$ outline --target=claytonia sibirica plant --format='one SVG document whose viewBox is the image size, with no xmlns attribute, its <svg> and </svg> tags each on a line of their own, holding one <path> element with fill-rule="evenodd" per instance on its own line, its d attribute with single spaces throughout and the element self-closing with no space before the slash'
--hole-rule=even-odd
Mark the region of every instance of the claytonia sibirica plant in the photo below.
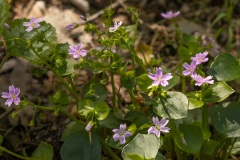
<svg viewBox="0 0 240 160">
<path fill-rule="evenodd" d="M 209 77 L 204 78 L 199 75 L 195 74 L 196 75 L 192 75 L 192 78 L 196 81 L 195 85 L 198 86 L 200 86 L 207 83 L 209 84 L 213 84 L 214 82 L 214 80 L 212 80 L 212 76 L 207 76 Z"/>
<path fill-rule="evenodd" d="M 118 22 L 114 22 L 114 26 L 109 28 L 109 32 L 114 32 L 122 25 L 122 21 Z"/>
<path fill-rule="evenodd" d="M 86 56 L 87 52 L 86 50 L 82 49 L 82 44 L 78 44 L 80 45 L 71 45 L 68 51 L 70 55 L 73 55 L 73 58 L 78 58 L 79 56 L 84 57 Z"/>
<path fill-rule="evenodd" d="M 40 24 L 39 23 L 43 21 L 42 18 L 37 19 L 35 18 L 30 18 L 30 22 L 24 22 L 23 25 L 29 28 L 26 29 L 27 32 L 29 32 L 35 28 L 41 27 L 40 26 Z"/>
<path fill-rule="evenodd" d="M 126 124 L 120 124 L 120 125 L 119 129 L 114 129 L 112 130 L 114 133 L 113 137 L 114 141 L 118 141 L 119 139 L 120 143 L 121 144 L 125 144 L 126 142 L 126 138 L 130 137 L 131 135 L 132 137 L 132 133 L 128 131 L 126 131 Z"/>
<path fill-rule="evenodd" d="M 60 127 L 56 136 L 60 134 L 61 144 L 60 151 L 52 146 L 54 142 L 49 144 L 42 139 L 36 138 L 38 145 L 32 154 L 32 146 L 27 148 L 22 152 L 9 150 L 10 144 L 6 145 L 9 138 L 5 131 L 11 132 L 12 129 L 1 127 L 0 134 L 0 159 L 4 159 L 5 155 L 27 160 L 52 160 L 61 157 L 62 160 L 94 160 L 107 159 L 122 160 L 167 159 L 194 159 L 201 160 L 228 159 L 230 155 L 234 155 L 240 152 L 239 144 L 240 140 L 240 110 L 239 93 L 231 94 L 235 92 L 233 88 L 240 84 L 235 81 L 240 79 L 240 59 L 228 53 L 220 53 L 215 57 L 211 56 L 211 44 L 202 46 L 202 39 L 191 34 L 182 33 L 180 29 L 173 31 L 174 38 L 164 45 L 170 45 L 176 52 L 174 62 L 166 55 L 159 59 L 159 54 L 166 53 L 163 46 L 160 53 L 155 53 L 150 45 L 139 41 L 138 30 L 142 28 L 139 19 L 139 14 L 135 8 L 126 7 L 126 15 L 131 15 L 130 26 L 126 26 L 118 30 L 123 22 L 114 22 L 114 26 L 109 28 L 112 23 L 114 12 L 110 7 L 104 10 L 102 20 L 104 24 L 96 25 L 92 20 L 81 17 L 84 21 L 83 26 L 86 32 L 94 37 L 92 43 L 86 46 L 94 46 L 86 51 L 82 46 L 83 42 L 78 42 L 78 46 L 58 42 L 56 30 L 53 26 L 40 18 L 20 19 L 8 20 L 9 7 L 7 0 L 0 0 L 3 5 L 0 4 L 0 32 L 6 53 L 5 57 L 0 63 L 0 70 L 9 57 L 20 57 L 29 61 L 34 69 L 31 73 L 40 76 L 50 72 L 54 75 L 56 84 L 53 90 L 43 97 L 37 95 L 37 105 L 25 96 L 19 100 L 20 87 L 11 85 L 8 92 L 2 91 L 2 98 L 6 100 L 4 105 L 11 107 L 13 103 L 18 106 L 12 114 L 13 119 L 25 108 L 32 107 L 33 116 L 28 125 L 33 128 L 46 121 L 41 119 L 45 113 L 63 117 L 67 117 Z M 175 22 L 172 18 L 179 15 L 181 11 L 175 12 L 170 11 L 161 15 L 165 18 L 170 19 L 169 23 Z M 13 111 L 10 110 L 0 118 L 2 122 L 6 122 L 4 118 Z M 87 78 L 79 81 L 84 70 L 88 74 Z M 145 56 L 150 52 L 153 57 L 148 61 Z M 75 28 L 75 23 L 67 26 L 68 30 Z M 69 107 L 73 108 L 74 112 L 69 111 Z M 80 61 L 73 60 L 81 57 Z M 140 51 L 143 57 L 138 56 Z M 0 115 L 5 110 L 1 109 Z M 26 135 L 32 134 L 27 131 Z M 100 50 L 97 46 L 101 46 Z M 33 137 L 37 135 L 29 135 Z"/>
<path fill-rule="evenodd" d="M 161 132 L 166 133 L 168 133 L 170 129 L 171 128 L 165 127 L 168 123 L 170 121 L 164 118 L 159 121 L 158 117 L 153 117 L 152 120 L 154 124 L 154 126 L 151 126 L 148 130 L 148 134 L 155 134 L 159 139 L 160 137 Z"/>
<path fill-rule="evenodd" d="M 190 75 L 191 76 L 196 74 L 196 70 L 195 72 L 196 68 L 196 62 L 194 61 L 192 61 L 190 65 L 185 62 L 183 65 L 183 67 L 187 70 L 183 71 L 183 75 L 185 76 Z"/>
<path fill-rule="evenodd" d="M 18 105 L 20 101 L 19 97 L 18 97 L 20 93 L 20 89 L 19 88 L 15 88 L 12 84 L 10 87 L 9 85 L 9 92 L 2 92 L 2 96 L 3 98 L 7 98 L 7 102 L 6 100 L 5 105 L 8 105 L 9 108 L 12 104 L 13 103 L 16 105 Z"/>
<path fill-rule="evenodd" d="M 209 59 L 205 57 L 209 54 L 208 53 L 206 50 L 205 52 L 196 54 L 196 56 L 195 57 L 191 57 L 191 60 L 194 61 L 195 61 L 196 65 L 202 64 L 203 62 L 207 62 L 208 60 Z"/>
<path fill-rule="evenodd" d="M 166 13 L 161 13 L 161 15 L 163 18 L 170 19 L 178 16 L 179 14 L 180 16 L 180 11 L 175 12 L 171 11 L 167 11 Z"/>
<path fill-rule="evenodd" d="M 149 71 L 148 77 L 153 80 L 155 81 L 152 83 L 152 86 L 158 86 L 160 83 L 160 85 L 165 87 L 166 86 L 168 85 L 168 80 L 170 80 L 172 78 L 171 73 L 169 73 L 165 74 L 164 76 L 161 68 L 157 68 L 155 69 L 156 73 L 154 74 L 150 72 Z"/>
</svg>

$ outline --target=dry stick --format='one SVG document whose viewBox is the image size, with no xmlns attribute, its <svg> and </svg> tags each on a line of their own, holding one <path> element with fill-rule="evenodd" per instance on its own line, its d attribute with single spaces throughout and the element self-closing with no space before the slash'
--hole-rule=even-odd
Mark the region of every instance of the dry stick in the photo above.
<svg viewBox="0 0 240 160">
<path fill-rule="evenodd" d="M 87 18 L 88 21 L 92 21 L 101 15 L 105 13 L 103 12 L 105 11 L 101 10 L 96 13 Z M 122 3 L 126 1 L 127 0 L 120 0 L 116 2 L 115 2 L 108 7 L 115 8 Z M 81 25 L 85 23 L 86 22 L 80 22 L 79 25 Z"/>
</svg>

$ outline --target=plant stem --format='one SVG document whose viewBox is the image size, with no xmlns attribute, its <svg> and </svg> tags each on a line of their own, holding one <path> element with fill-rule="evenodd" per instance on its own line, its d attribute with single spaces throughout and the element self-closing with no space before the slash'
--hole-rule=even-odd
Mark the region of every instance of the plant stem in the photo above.
<svg viewBox="0 0 240 160">
<path fill-rule="evenodd" d="M 131 89 L 128 89 L 128 92 L 130 96 L 131 100 L 135 107 L 137 107 L 137 104 L 132 91 Z"/>
<path fill-rule="evenodd" d="M 209 128 L 208 115 L 207 105 L 205 103 L 202 108 L 202 126 L 205 132 L 208 133 L 209 132 Z"/>
<path fill-rule="evenodd" d="M 80 101 L 77 95 L 72 89 L 73 88 L 70 88 L 66 81 L 56 72 L 58 71 L 56 71 L 47 63 L 46 63 L 44 58 L 37 53 L 33 47 L 31 47 L 31 48 L 38 58 L 41 60 L 43 59 L 44 60 L 44 62 L 43 62 L 46 66 L 48 69 L 52 70 L 52 71 L 54 74 L 60 81 L 67 89 L 72 95 L 75 99 L 77 103 L 79 101 Z"/>
<path fill-rule="evenodd" d="M 24 101 L 24 102 L 33 107 L 40 110 L 54 111 L 56 109 L 53 107 L 47 107 L 36 105 L 33 103 L 26 101 Z M 79 120 L 71 114 L 62 109 L 59 109 L 60 112 L 64 114 L 72 120 L 75 121 L 80 124 L 84 126 L 87 125 L 85 123 Z"/>
<path fill-rule="evenodd" d="M 122 159 L 118 157 L 112 150 L 105 142 L 102 138 L 103 137 L 99 137 L 100 141 L 102 145 L 103 149 L 105 149 L 106 152 L 115 160 L 120 160 Z"/>
<path fill-rule="evenodd" d="M 113 102 L 113 108 L 117 107 L 116 106 L 116 92 L 114 80 L 114 73 L 110 73 L 111 81 L 112 91 L 113 93 L 112 97 L 113 95 L 112 102 L 113 100 L 112 104 Z M 111 65 L 113 63 L 113 59 L 114 58 L 110 57 Z"/>
<path fill-rule="evenodd" d="M 15 157 L 26 160 L 37 160 L 35 158 L 27 157 L 17 154 L 9 150 L 4 147 L 0 146 L 0 151 L 5 152 Z"/>
<path fill-rule="evenodd" d="M 231 147 L 226 155 L 225 154 L 224 160 L 227 160 L 232 150 L 235 143 L 237 139 L 238 138 L 234 138 L 233 142 L 231 143 Z"/>
<path fill-rule="evenodd" d="M 0 71 L 2 67 L 6 61 L 10 56 L 7 54 L 6 55 L 3 59 L 0 65 Z"/>
</svg>

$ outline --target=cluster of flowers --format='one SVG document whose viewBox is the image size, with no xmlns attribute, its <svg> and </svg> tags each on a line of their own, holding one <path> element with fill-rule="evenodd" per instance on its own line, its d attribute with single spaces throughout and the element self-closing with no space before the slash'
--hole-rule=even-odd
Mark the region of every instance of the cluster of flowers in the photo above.
<svg viewBox="0 0 240 160">
<path fill-rule="evenodd" d="M 167 123 L 168 125 L 169 120 L 168 120 L 164 118 L 163 118 L 159 121 L 158 117 L 153 117 L 152 119 L 154 126 L 151 126 L 148 130 L 148 134 L 155 134 L 159 139 L 160 137 L 161 132 L 164 133 L 168 133 L 170 129 L 171 128 L 166 127 Z M 113 136 L 114 141 L 118 141 L 119 139 L 120 143 L 121 144 L 127 143 L 126 142 L 126 138 L 130 137 L 131 135 L 132 137 L 132 133 L 128 131 L 126 131 L 126 124 L 121 124 L 119 129 L 115 129 L 111 130 L 115 133 Z"/>
<path fill-rule="evenodd" d="M 206 50 L 205 52 L 196 54 L 195 57 L 191 57 L 192 62 L 191 63 L 190 65 L 186 63 L 183 64 L 183 66 L 186 70 L 181 73 L 185 76 L 189 76 L 187 75 L 191 76 L 192 79 L 196 81 L 195 85 L 198 86 L 200 86 L 207 83 L 209 84 L 213 84 L 214 82 L 214 80 L 212 80 L 212 76 L 208 76 L 205 78 L 204 78 L 196 73 L 196 69 L 197 65 L 199 65 L 203 63 L 208 61 L 208 58 L 205 57 L 209 54 L 208 53 Z"/>
<path fill-rule="evenodd" d="M 148 130 L 148 134 L 154 134 L 159 138 L 160 138 L 160 134 L 161 132 L 165 133 L 169 133 L 170 128 L 166 127 L 166 126 L 169 121 L 164 118 L 159 121 L 158 117 L 153 117 L 152 122 L 153 120 L 154 126 L 151 126 Z M 16 88 L 12 85 L 10 86 L 9 87 L 9 92 L 2 92 L 2 97 L 7 99 L 8 100 L 4 103 L 9 107 L 13 104 L 18 105 L 20 101 L 20 98 L 18 97 L 20 93 L 20 89 Z M 168 85 L 167 79 L 168 80 L 172 78 L 171 73 L 169 73 L 165 75 L 162 74 L 162 69 L 160 68 L 156 68 L 156 74 L 149 73 L 149 77 L 154 80 L 153 85 L 154 86 L 156 86 L 160 84 L 164 86 Z M 132 136 L 132 132 L 126 131 L 126 124 L 120 124 L 120 128 L 119 129 L 115 129 L 111 130 L 114 132 L 113 138 L 115 142 L 116 141 L 119 140 L 121 144 L 127 143 L 126 142 L 126 138 Z M 70 45 L 69 49 L 68 51 L 70 55 L 73 55 L 73 58 L 78 58 L 79 56 L 84 57 L 86 56 L 87 52 L 86 50 L 82 49 L 82 44 L 78 44 L 80 45 Z M 37 28 L 41 27 L 39 23 L 43 21 L 40 17 L 39 19 L 34 18 L 30 18 L 30 22 L 24 22 L 23 25 L 27 27 L 26 31 L 29 32 L 36 28 Z M 109 28 L 109 32 L 114 32 L 121 26 L 122 22 L 118 22 L 114 22 L 114 26 Z M 93 125 L 90 121 L 85 128 L 88 131 L 90 131 Z M 77 27 L 76 23 L 71 25 L 69 25 L 65 28 L 69 29 L 72 29 Z M 10 26 L 6 23 L 5 22 L 5 26 L 8 30 Z M 85 20 L 84 16 L 79 18 L 81 18 Z"/>
</svg>

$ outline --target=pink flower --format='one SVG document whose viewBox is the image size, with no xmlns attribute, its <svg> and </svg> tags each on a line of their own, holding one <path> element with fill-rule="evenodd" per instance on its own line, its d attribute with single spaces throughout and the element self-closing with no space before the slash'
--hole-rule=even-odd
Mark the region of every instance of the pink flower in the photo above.
<svg viewBox="0 0 240 160">
<path fill-rule="evenodd" d="M 170 19 L 176 17 L 180 14 L 180 11 L 175 12 L 171 11 L 169 11 L 165 13 L 161 13 L 161 15 L 163 18 Z"/>
<path fill-rule="evenodd" d="M 42 22 L 42 18 L 37 19 L 35 18 L 30 18 L 30 22 L 23 22 L 23 26 L 27 26 L 28 28 L 27 27 L 26 31 L 29 32 L 35 28 L 41 27 L 40 26 L 40 24 L 38 23 Z"/>
<path fill-rule="evenodd" d="M 196 74 L 191 77 L 196 81 L 195 85 L 198 86 L 200 86 L 207 83 L 209 84 L 213 84 L 214 82 L 214 80 L 212 80 L 212 76 L 207 76 L 209 77 L 204 78 L 199 75 Z"/>
<path fill-rule="evenodd" d="M 20 101 L 19 97 L 18 97 L 20 93 L 20 89 L 19 88 L 15 88 L 12 84 L 12 86 L 9 86 L 9 92 L 2 92 L 2 97 L 4 98 L 8 98 L 8 99 L 5 103 L 6 106 L 7 104 L 9 108 L 14 101 L 15 106 L 16 105 L 18 105 Z"/>
<path fill-rule="evenodd" d="M 196 70 L 195 72 L 196 68 L 196 62 L 194 61 L 192 61 L 190 65 L 186 63 L 183 64 L 183 66 L 186 70 L 182 72 L 183 74 L 183 75 L 187 76 L 188 75 L 193 76 L 191 75 L 196 74 Z"/>
<path fill-rule="evenodd" d="M 196 54 L 195 57 L 191 57 L 191 61 L 192 60 L 196 62 L 196 65 L 198 65 L 204 62 L 208 61 L 208 58 L 205 57 L 209 54 L 208 53 L 206 50 L 205 52 Z"/>
<path fill-rule="evenodd" d="M 152 86 L 158 86 L 160 84 L 165 87 L 166 86 L 170 83 L 167 82 L 167 80 L 170 80 L 173 76 L 172 77 L 171 73 L 166 73 L 168 74 L 163 75 L 162 70 L 161 68 L 156 68 L 156 74 L 154 74 L 150 72 L 149 71 L 148 77 L 153 80 L 155 81 L 152 83 Z"/>
<path fill-rule="evenodd" d="M 126 138 L 130 137 L 131 135 L 132 137 L 132 133 L 128 131 L 126 131 L 126 124 L 120 124 L 120 128 L 119 129 L 115 129 L 111 130 L 115 133 L 113 136 L 114 141 L 115 141 L 119 140 L 121 144 L 127 143 L 126 142 Z"/>
<path fill-rule="evenodd" d="M 164 118 L 163 118 L 159 121 L 158 117 L 154 118 L 156 117 L 153 117 L 152 120 L 154 124 L 154 126 L 151 126 L 148 130 L 148 134 L 155 134 L 159 139 L 160 137 L 161 132 L 166 133 L 168 133 L 170 129 L 171 128 L 165 127 L 168 123 L 170 121 L 168 120 Z"/>
<path fill-rule="evenodd" d="M 84 57 L 86 56 L 87 52 L 87 51 L 82 49 L 82 45 L 80 44 L 78 45 L 71 45 L 68 51 L 70 55 L 71 53 L 73 56 L 73 58 L 78 58 L 79 56 Z"/>
<path fill-rule="evenodd" d="M 78 27 L 80 25 L 76 24 L 70 24 L 66 26 L 66 29 L 71 30 Z"/>
<path fill-rule="evenodd" d="M 91 130 L 92 126 L 91 122 L 89 122 L 86 127 L 85 130 L 87 131 Z"/>
<path fill-rule="evenodd" d="M 122 22 L 122 21 L 118 22 L 114 22 L 114 27 L 110 27 L 109 30 L 109 32 L 114 32 L 121 26 Z"/>
</svg>

